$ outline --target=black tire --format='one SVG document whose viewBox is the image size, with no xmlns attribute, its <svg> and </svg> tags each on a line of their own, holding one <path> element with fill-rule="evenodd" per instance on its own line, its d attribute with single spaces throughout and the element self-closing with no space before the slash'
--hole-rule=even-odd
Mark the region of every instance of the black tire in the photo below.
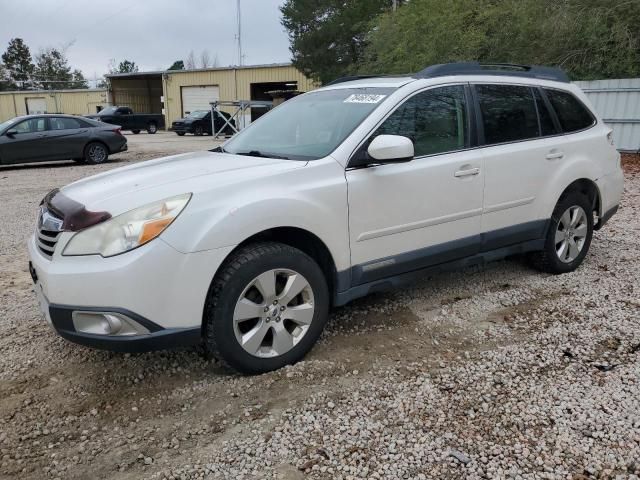
<svg viewBox="0 0 640 480">
<path fill-rule="evenodd" d="M 534 252 L 531 256 L 532 263 L 534 267 L 544 272 L 555 274 L 567 273 L 573 271 L 580 266 L 588 252 L 592 238 L 593 232 L 593 207 L 587 196 L 578 191 L 570 191 L 563 195 L 558 202 L 552 214 L 546 236 L 544 248 L 542 251 Z M 561 260 L 556 250 L 556 233 L 563 214 L 569 209 L 575 207 L 579 207 L 583 209 L 586 214 L 587 228 L 586 235 L 583 246 L 576 258 L 569 262 L 565 262 Z"/>
<path fill-rule="evenodd" d="M 208 292 L 203 321 L 204 340 L 206 353 L 222 361 L 235 370 L 247 374 L 258 374 L 274 370 L 299 361 L 313 347 L 327 322 L 330 299 L 326 280 L 321 269 L 313 259 L 300 250 L 280 243 L 264 242 L 249 245 L 232 254 L 223 264 L 213 280 Z M 273 269 L 289 269 L 301 274 L 307 281 L 313 293 L 314 313 L 307 331 L 293 347 L 282 355 L 267 358 L 252 355 L 241 346 L 234 331 L 233 313 L 237 302 L 247 287 L 258 275 Z"/>
<path fill-rule="evenodd" d="M 202 126 L 200 125 L 196 125 L 194 128 L 194 135 L 198 136 L 202 136 L 204 132 L 204 130 Z"/>
<path fill-rule="evenodd" d="M 149 122 L 146 129 L 148 134 L 153 134 L 157 133 L 157 124 L 154 122 Z"/>
<path fill-rule="evenodd" d="M 84 150 L 84 159 L 86 163 L 91 164 L 100 164 L 106 162 L 108 158 L 109 153 L 107 147 L 103 144 L 99 142 L 92 142 L 87 144 Z"/>
<path fill-rule="evenodd" d="M 142 131 L 139 129 L 134 129 L 136 130 L 131 130 L 133 134 L 138 134 Z"/>
<path fill-rule="evenodd" d="M 179 136 L 184 136 L 185 134 L 185 132 L 177 132 L 175 133 Z"/>
</svg>

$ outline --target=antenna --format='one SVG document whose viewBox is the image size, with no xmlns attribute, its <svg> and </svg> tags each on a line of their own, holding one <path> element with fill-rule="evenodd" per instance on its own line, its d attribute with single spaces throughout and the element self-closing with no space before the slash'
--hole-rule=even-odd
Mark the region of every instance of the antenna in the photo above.
<svg viewBox="0 0 640 480">
<path fill-rule="evenodd" d="M 243 65 L 243 54 L 242 50 L 241 29 L 241 0 L 237 0 L 237 33 L 236 37 L 238 42 L 238 65 L 241 66 Z"/>
</svg>

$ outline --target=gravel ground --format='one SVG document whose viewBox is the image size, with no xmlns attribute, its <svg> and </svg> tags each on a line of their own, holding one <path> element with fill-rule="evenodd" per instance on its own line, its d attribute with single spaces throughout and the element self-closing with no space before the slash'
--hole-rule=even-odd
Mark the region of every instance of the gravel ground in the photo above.
<svg viewBox="0 0 640 480">
<path fill-rule="evenodd" d="M 640 253 L 636 245 L 640 229 L 640 162 L 627 159 L 626 188 L 621 209 L 602 232 L 597 233 L 585 264 L 576 272 L 560 276 L 546 276 L 531 270 L 521 258 L 425 279 L 410 289 L 371 296 L 335 310 L 320 342 L 303 363 L 257 377 L 242 377 L 202 359 L 196 350 L 125 355 L 94 351 L 67 343 L 52 333 L 40 318 L 27 269 L 24 242 L 32 230 L 37 203 L 49 189 L 99 171 L 187 148 L 180 138 L 129 136 L 131 151 L 114 157 L 115 162 L 96 167 L 70 165 L 0 168 L 0 272 L 0 478 L 130 479 L 201 478 L 357 479 L 564 478 L 640 478 Z M 207 149 L 212 143 L 197 139 Z"/>
</svg>

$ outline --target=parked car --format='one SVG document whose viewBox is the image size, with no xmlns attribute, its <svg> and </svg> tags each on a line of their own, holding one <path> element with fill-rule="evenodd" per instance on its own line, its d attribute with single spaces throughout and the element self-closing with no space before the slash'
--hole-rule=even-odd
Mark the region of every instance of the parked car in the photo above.
<svg viewBox="0 0 640 480">
<path fill-rule="evenodd" d="M 127 139 L 120 133 L 120 128 L 80 117 L 68 115 L 29 115 L 14 118 L 0 124 L 0 165 L 72 159 L 76 161 L 96 164 L 105 162 L 110 154 L 127 151 Z"/>
<path fill-rule="evenodd" d="M 212 135 L 211 110 L 198 110 L 189 113 L 185 117 L 172 122 L 171 130 L 175 132 L 178 136 L 183 136 L 187 133 L 191 133 L 198 136 L 205 134 Z M 222 131 L 226 135 L 232 135 L 236 132 L 226 123 L 232 117 L 229 113 L 222 111 L 215 111 L 215 127 L 216 133 Z M 236 125 L 235 120 L 230 120 L 230 124 L 235 128 Z"/>
<path fill-rule="evenodd" d="M 128 107 L 118 106 L 113 106 L 102 109 L 98 114 L 86 116 L 89 118 L 103 122 L 120 126 L 124 130 L 128 130 L 135 134 L 139 134 L 141 130 L 145 130 L 150 134 L 155 134 L 159 129 L 163 129 L 165 125 L 164 115 L 160 114 L 145 114 L 134 113 L 132 109 Z"/>
<path fill-rule="evenodd" d="M 42 204 L 37 230 L 28 245 L 32 274 L 45 316 L 61 336 L 80 344 L 121 351 L 137 351 L 201 343 L 209 353 L 242 372 L 261 373 L 298 361 L 311 349 L 325 326 L 329 309 L 376 291 L 411 283 L 435 271 L 487 262 L 514 254 L 529 254 L 537 269 L 556 274 L 574 271 L 586 257 L 593 235 L 617 210 L 623 187 L 623 173 L 610 128 L 602 122 L 580 89 L 570 83 L 563 71 L 541 67 L 490 67 L 465 63 L 429 67 L 413 76 L 359 79 L 337 82 L 287 101 L 213 151 L 184 154 L 140 163 L 79 181 L 48 194 Z"/>
</svg>

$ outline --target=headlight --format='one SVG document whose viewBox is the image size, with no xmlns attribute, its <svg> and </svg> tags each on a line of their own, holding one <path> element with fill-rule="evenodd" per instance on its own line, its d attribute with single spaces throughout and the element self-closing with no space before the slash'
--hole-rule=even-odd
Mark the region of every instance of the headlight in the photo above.
<svg viewBox="0 0 640 480">
<path fill-rule="evenodd" d="M 129 251 L 147 243 L 158 236 L 171 224 L 184 208 L 191 197 L 190 193 L 173 197 L 143 206 L 125 213 L 75 234 L 68 243 L 62 255 L 70 256 L 98 254 L 104 257 L 109 257 Z"/>
</svg>

